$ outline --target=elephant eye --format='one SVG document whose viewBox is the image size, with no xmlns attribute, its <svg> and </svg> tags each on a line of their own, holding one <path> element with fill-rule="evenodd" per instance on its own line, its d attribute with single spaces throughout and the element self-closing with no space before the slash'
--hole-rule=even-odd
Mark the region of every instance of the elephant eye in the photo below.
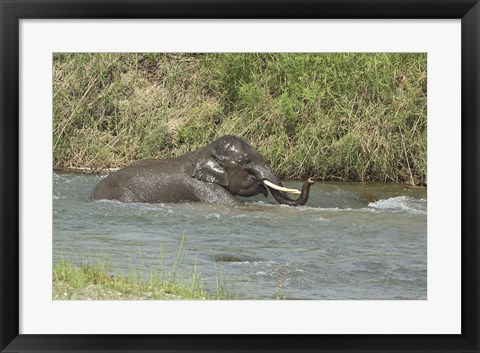
<svg viewBox="0 0 480 353">
<path fill-rule="evenodd" d="M 241 160 L 242 163 L 246 164 L 250 164 L 251 162 L 250 158 L 248 156 L 244 156 Z"/>
</svg>

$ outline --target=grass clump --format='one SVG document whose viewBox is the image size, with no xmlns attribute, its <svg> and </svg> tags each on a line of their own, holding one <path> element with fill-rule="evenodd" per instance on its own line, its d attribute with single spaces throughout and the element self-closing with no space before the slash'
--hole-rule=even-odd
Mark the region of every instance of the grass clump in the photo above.
<svg viewBox="0 0 480 353">
<path fill-rule="evenodd" d="M 404 182 L 421 185 L 426 182 L 427 110 L 427 55 L 420 53 L 356 53 L 292 54 L 287 53 L 237 54 L 76 54 L 54 54 L 54 167 L 81 167 L 95 169 L 122 167 L 134 160 L 176 156 L 197 148 L 224 134 L 234 134 L 251 143 L 265 158 L 275 171 L 285 178 L 304 178 L 311 176 L 325 180 Z"/>
<path fill-rule="evenodd" d="M 201 284 L 198 274 L 195 270 L 189 278 L 178 277 L 175 273 L 150 272 L 146 278 L 142 278 L 139 273 L 131 272 L 127 274 L 113 274 L 112 270 L 109 265 L 94 263 L 85 264 L 78 267 L 72 263 L 62 259 L 53 265 L 53 300 L 197 300 L 220 299 L 233 299 L 234 295 L 229 294 L 223 287 L 218 287 L 216 293 L 209 294 Z"/>
</svg>

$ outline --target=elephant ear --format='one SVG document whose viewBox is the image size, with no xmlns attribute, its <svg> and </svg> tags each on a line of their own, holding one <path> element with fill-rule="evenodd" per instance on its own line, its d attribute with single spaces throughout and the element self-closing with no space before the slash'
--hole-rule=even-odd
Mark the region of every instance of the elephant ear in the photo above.
<svg viewBox="0 0 480 353">
<path fill-rule="evenodd" d="M 222 166 L 214 150 L 206 150 L 199 153 L 197 160 L 195 164 L 192 176 L 200 180 L 207 182 L 215 183 L 225 187 L 229 186 L 229 181 L 227 172 Z"/>
</svg>

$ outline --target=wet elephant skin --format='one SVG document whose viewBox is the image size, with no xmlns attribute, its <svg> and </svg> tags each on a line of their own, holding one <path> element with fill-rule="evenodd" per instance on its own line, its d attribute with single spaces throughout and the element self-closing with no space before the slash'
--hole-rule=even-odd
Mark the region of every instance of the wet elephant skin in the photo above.
<svg viewBox="0 0 480 353">
<path fill-rule="evenodd" d="M 268 196 L 268 189 L 279 203 L 294 205 L 304 205 L 308 199 L 308 190 L 312 182 L 306 181 L 301 194 L 297 200 L 293 200 L 282 191 L 274 190 L 264 185 L 262 181 L 267 180 L 277 185 L 282 185 L 280 178 L 267 164 L 262 156 L 240 138 L 233 136 L 223 136 L 197 151 L 193 151 L 178 157 L 166 159 L 150 159 L 138 161 L 124 168 L 112 173 L 97 184 L 91 195 L 93 199 L 102 199 L 117 200 L 125 202 L 164 203 L 197 202 L 235 204 L 240 201 L 234 196 L 253 196 L 261 193 Z"/>
</svg>

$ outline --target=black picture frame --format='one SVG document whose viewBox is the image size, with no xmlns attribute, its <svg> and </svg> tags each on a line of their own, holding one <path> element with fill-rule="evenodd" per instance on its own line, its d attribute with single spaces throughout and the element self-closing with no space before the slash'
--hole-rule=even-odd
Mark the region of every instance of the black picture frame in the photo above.
<svg viewBox="0 0 480 353">
<path fill-rule="evenodd" d="M 1 254 L 0 265 L 0 352 L 198 352 L 202 351 L 217 352 L 314 352 L 479 352 L 479 243 L 478 220 L 479 184 L 478 163 L 480 143 L 479 123 L 479 62 L 480 6 L 477 0 L 235 0 L 140 0 L 114 1 L 64 0 L 0 0 L 1 30 L 1 70 L 0 195 Z M 19 20 L 24 18 L 53 19 L 68 19 L 89 18 L 93 19 L 166 18 L 348 18 L 368 18 L 377 19 L 420 18 L 461 19 L 461 72 L 462 88 L 461 109 L 462 165 L 461 176 L 462 193 L 461 298 L 462 332 L 458 335 L 189 335 L 29 335 L 19 334 L 19 36 Z M 447 180 L 445 184 L 461 182 L 457 180 Z"/>
</svg>

